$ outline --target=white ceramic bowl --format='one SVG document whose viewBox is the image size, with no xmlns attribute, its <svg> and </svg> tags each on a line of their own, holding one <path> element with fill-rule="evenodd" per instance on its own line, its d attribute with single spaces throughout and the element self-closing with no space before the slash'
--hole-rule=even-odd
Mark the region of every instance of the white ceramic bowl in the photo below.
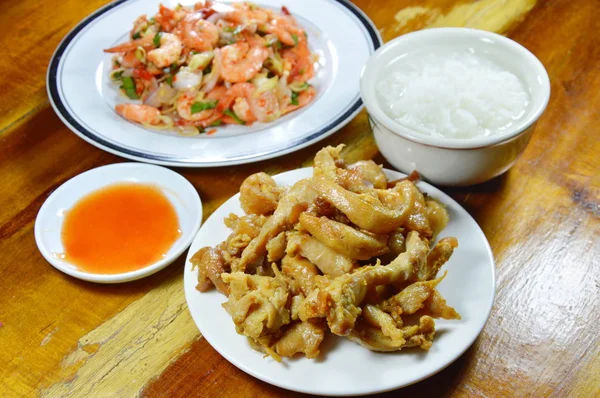
<svg viewBox="0 0 600 398">
<path fill-rule="evenodd" d="M 417 170 L 425 180 L 442 185 L 468 185 L 480 183 L 502 174 L 512 166 L 525 148 L 532 134 L 535 123 L 544 111 L 550 96 L 550 84 L 547 72 L 539 60 L 528 50 L 514 41 L 495 33 L 467 28 L 435 28 L 406 34 L 389 42 L 379 49 L 367 62 L 361 74 L 361 96 L 366 107 L 377 144 L 382 154 L 394 167 L 406 173 Z M 465 50 L 471 48 L 480 56 L 484 56 L 518 76 L 529 91 L 531 102 L 525 116 L 510 131 L 493 136 L 465 139 L 432 137 L 414 131 L 394 121 L 383 110 L 376 93 L 377 83 L 387 75 L 387 69 L 391 62 L 408 53 L 425 50 L 435 51 L 441 48 L 445 50 Z"/>
<path fill-rule="evenodd" d="M 196 189 L 182 176 L 164 167 L 139 163 L 121 163 L 101 167 L 87 171 L 67 181 L 52 193 L 41 207 L 35 222 L 35 239 L 41 253 L 48 262 L 62 272 L 83 280 L 101 283 L 115 283 L 131 281 L 150 275 L 168 266 L 188 248 L 200 227 L 202 219 L 202 204 Z M 162 260 L 138 270 L 117 274 L 101 274 L 85 272 L 61 258 L 60 253 L 64 252 L 61 237 L 61 231 L 65 212 L 84 196 L 108 185 L 121 182 L 135 182 L 155 185 L 165 194 L 176 210 L 181 230 L 181 235 Z"/>
</svg>

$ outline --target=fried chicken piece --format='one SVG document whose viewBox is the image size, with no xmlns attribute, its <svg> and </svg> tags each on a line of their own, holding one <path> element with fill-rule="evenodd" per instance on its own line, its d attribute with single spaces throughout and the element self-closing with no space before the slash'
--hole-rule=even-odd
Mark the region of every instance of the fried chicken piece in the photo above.
<svg viewBox="0 0 600 398">
<path fill-rule="evenodd" d="M 244 180 L 240 188 L 240 204 L 245 213 L 250 214 L 258 214 L 267 215 L 271 213 L 276 209 L 280 196 L 281 190 L 271 176 L 263 172 L 259 172 L 251 175 Z"/>
<path fill-rule="evenodd" d="M 296 291 L 302 293 L 306 296 L 309 292 L 313 290 L 315 284 L 314 277 L 319 274 L 317 267 L 308 260 L 298 255 L 294 256 L 288 254 L 282 259 L 281 263 L 282 273 L 292 279 L 296 285 Z"/>
<path fill-rule="evenodd" d="M 315 177 L 323 177 L 335 181 L 337 177 L 337 169 L 346 167 L 342 158 L 341 160 L 340 154 L 345 145 L 341 144 L 336 147 L 328 146 L 318 151 L 314 158 L 313 175 Z"/>
<path fill-rule="evenodd" d="M 224 220 L 226 225 L 233 230 L 225 242 L 224 248 L 230 256 L 239 256 L 243 250 L 250 242 L 254 238 L 259 234 L 260 230 L 267 220 L 267 218 L 262 215 L 250 214 L 240 217 L 232 213 Z"/>
<path fill-rule="evenodd" d="M 319 347 L 325 336 L 325 327 L 322 323 L 296 322 L 287 329 L 279 340 L 274 346 L 274 350 L 282 357 L 291 357 L 297 353 L 304 353 L 307 358 L 314 358 L 318 356 L 319 352 Z"/>
<path fill-rule="evenodd" d="M 391 233 L 388 238 L 387 244 L 389 251 L 389 255 L 392 255 L 394 258 L 406 250 L 406 240 L 404 234 L 404 228 L 399 228 Z"/>
<path fill-rule="evenodd" d="M 449 215 L 447 210 L 445 206 L 436 200 L 432 199 L 427 199 L 426 202 L 425 214 L 431 229 L 433 233 L 431 238 L 433 239 L 446 227 L 449 221 Z"/>
<path fill-rule="evenodd" d="M 254 263 L 266 254 L 266 245 L 268 241 L 282 232 L 290 229 L 295 221 L 289 218 L 293 216 L 300 216 L 297 213 L 299 206 L 313 202 L 317 194 L 312 188 L 313 184 L 311 179 L 305 179 L 297 182 L 280 200 L 276 210 L 263 226 L 258 236 L 252 240 L 244 250 L 236 271 L 244 271 L 248 265 Z"/>
<path fill-rule="evenodd" d="M 412 198 L 413 198 L 412 206 L 407 217 L 405 219 L 402 226 L 409 230 L 417 231 L 423 236 L 429 239 L 431 239 L 433 235 L 433 231 L 429 223 L 429 220 L 426 208 L 425 198 L 421 191 L 411 182 L 409 180 L 405 180 L 396 185 L 392 190 L 396 190 L 402 187 L 410 187 L 413 192 Z"/>
<path fill-rule="evenodd" d="M 349 339 L 373 351 L 387 352 L 400 350 L 406 347 L 419 347 L 428 351 L 432 344 L 435 333 L 435 324 L 433 319 L 428 316 L 422 316 L 418 325 L 404 327 L 401 329 L 404 342 L 400 340 L 395 340 L 385 335 L 381 328 L 369 326 L 363 322 L 358 323 L 355 329 L 351 330 L 348 336 Z"/>
<path fill-rule="evenodd" d="M 412 198 L 406 197 L 403 205 L 394 209 L 390 209 L 385 206 L 376 198 L 367 194 L 357 194 L 349 191 L 343 188 L 332 181 L 321 177 L 313 177 L 312 187 L 318 194 L 327 200 L 348 217 L 350 221 L 359 227 L 368 231 L 378 234 L 383 234 L 391 232 L 401 226 L 406 220 L 411 208 Z"/>
<path fill-rule="evenodd" d="M 299 219 L 300 225 L 319 241 L 339 253 L 353 260 L 367 260 L 375 256 L 383 255 L 389 250 L 387 246 L 387 236 L 383 235 L 377 235 L 366 232 L 362 232 L 357 230 L 352 227 L 330 219 L 326 217 L 316 217 L 307 213 L 302 213 Z"/>
<path fill-rule="evenodd" d="M 368 304 L 364 306 L 362 317 L 365 323 L 378 328 L 382 331 L 383 335 L 389 337 L 393 343 L 402 346 L 405 342 L 403 331 L 398 328 L 402 326 L 401 322 L 400 325 L 393 319 L 391 315 L 385 312 L 376 306 Z"/>
<path fill-rule="evenodd" d="M 427 262 L 426 273 L 420 277 L 420 280 L 429 280 L 435 277 L 441 268 L 450 258 L 454 251 L 458 246 L 458 240 L 454 237 L 444 237 L 434 247 L 427 257 Z"/>
<path fill-rule="evenodd" d="M 421 311 L 425 314 L 435 318 L 452 319 L 461 319 L 459 315 L 454 308 L 450 307 L 436 289 L 436 287 L 443 279 L 445 275 L 434 280 L 417 282 L 410 285 L 397 294 L 379 304 L 377 307 L 383 311 L 391 315 L 394 320 L 398 321 L 401 315 L 409 315 Z"/>
<path fill-rule="evenodd" d="M 265 352 L 269 353 L 274 338 L 278 337 L 280 328 L 290 322 L 290 311 L 288 307 L 289 290 L 284 278 L 276 272 L 276 277 L 250 275 L 239 272 L 222 274 L 222 278 L 225 283 L 229 284 L 230 290 L 228 301 L 222 305 L 231 316 L 236 327 L 237 333 L 248 337 L 260 346 L 265 347 Z"/>
<path fill-rule="evenodd" d="M 458 320 L 462 319 L 459 313 L 452 307 L 447 304 L 447 302 L 440 293 L 435 289 L 431 296 L 426 300 L 422 309 L 417 313 L 422 313 L 430 316 L 434 318 L 440 318 L 450 320 Z"/>
<path fill-rule="evenodd" d="M 267 256 L 267 260 L 269 263 L 276 262 L 282 259 L 285 255 L 286 245 L 287 245 L 286 236 L 285 232 L 282 232 L 272 239 L 266 244 Z"/>
<path fill-rule="evenodd" d="M 317 266 L 322 273 L 328 276 L 335 277 L 351 272 L 358 265 L 352 259 L 330 248 L 315 238 L 303 233 L 292 232 L 288 234 L 287 254 L 292 256 L 299 254 L 307 259 L 313 264 Z"/>
<path fill-rule="evenodd" d="M 368 291 L 378 285 L 393 284 L 408 281 L 415 277 L 426 264 L 428 249 L 428 243 L 419 237 L 418 233 L 411 231 L 407 238 L 407 251 L 401 254 L 387 266 L 380 265 L 364 266 L 349 274 L 344 274 L 332 280 L 328 286 L 323 289 L 314 289 L 305 300 L 300 310 L 300 317 L 304 321 L 314 318 L 326 317 L 330 328 L 333 333 L 344 336 L 355 326 L 356 320 L 362 311 L 360 307 Z"/>
<path fill-rule="evenodd" d="M 196 287 L 198 290 L 204 292 L 215 286 L 218 291 L 228 296 L 230 292 L 229 287 L 221 278 L 221 274 L 230 270 L 226 266 L 222 251 L 218 248 L 204 247 L 199 250 L 191 257 L 192 269 L 198 267 L 198 283 Z"/>
<path fill-rule="evenodd" d="M 359 161 L 347 166 L 346 170 L 357 171 L 359 176 L 360 176 L 361 180 L 366 181 L 370 187 L 380 189 L 387 189 L 387 177 L 383 171 L 382 166 L 377 164 L 371 160 L 362 160 L 364 161 Z"/>
</svg>

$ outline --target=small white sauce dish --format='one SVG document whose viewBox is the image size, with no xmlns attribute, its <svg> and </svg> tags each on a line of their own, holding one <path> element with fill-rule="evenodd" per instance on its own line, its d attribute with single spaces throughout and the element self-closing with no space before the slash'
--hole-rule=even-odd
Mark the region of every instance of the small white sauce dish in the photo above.
<svg viewBox="0 0 600 398">
<path fill-rule="evenodd" d="M 378 146 L 383 156 L 396 168 L 406 173 L 417 170 L 424 179 L 436 184 L 460 186 L 476 184 L 489 180 L 507 171 L 516 161 L 525 148 L 533 132 L 535 124 L 546 108 L 550 95 L 550 84 L 548 74 L 539 60 L 524 47 L 512 40 L 491 32 L 465 28 L 435 28 L 406 34 L 389 42 L 376 51 L 362 69 L 360 86 L 362 99 L 369 114 L 369 119 Z M 377 85 L 386 75 L 389 65 L 395 62 L 401 62 L 400 58 L 417 51 L 436 51 L 436 49 L 463 51 L 468 49 L 493 62 L 517 76 L 523 83 L 530 96 L 530 103 L 524 116 L 508 130 L 500 134 L 466 139 L 429 136 L 412 130 L 393 120 L 384 111 L 377 95 Z"/>
<path fill-rule="evenodd" d="M 96 168 L 83 173 L 67 181 L 52 193 L 41 207 L 35 222 L 35 239 L 40 252 L 49 263 L 57 269 L 71 276 L 87 281 L 101 283 L 121 283 L 146 277 L 164 268 L 173 262 L 188 248 L 200 227 L 202 219 L 202 204 L 199 196 L 192 184 L 179 174 L 160 166 L 138 163 L 121 163 Z M 138 270 L 117 274 L 100 274 L 86 272 L 64 260 L 61 255 L 64 251 L 61 235 L 65 212 L 73 206 L 83 197 L 102 188 L 117 183 L 139 183 L 153 185 L 160 189 L 172 204 L 179 220 L 181 235 L 161 260 Z"/>
</svg>

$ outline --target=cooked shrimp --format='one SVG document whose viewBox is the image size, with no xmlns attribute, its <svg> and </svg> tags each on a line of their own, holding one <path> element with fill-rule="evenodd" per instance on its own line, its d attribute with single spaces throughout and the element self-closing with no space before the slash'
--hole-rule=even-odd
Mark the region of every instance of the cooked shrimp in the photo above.
<svg viewBox="0 0 600 398">
<path fill-rule="evenodd" d="M 299 38 L 298 43 L 295 47 L 283 50 L 283 59 L 289 64 L 290 68 L 289 80 L 301 82 L 305 82 L 314 76 L 314 67 L 311 54 L 307 44 L 306 38 L 303 35 Z"/>
<path fill-rule="evenodd" d="M 169 33 L 163 33 L 160 37 L 160 47 L 150 51 L 147 54 L 147 59 L 159 68 L 164 68 L 169 66 L 178 61 L 183 48 L 181 40 L 176 35 Z"/>
<path fill-rule="evenodd" d="M 294 18 L 289 15 L 282 15 L 273 18 L 267 23 L 265 29 L 267 33 L 273 34 L 284 44 L 291 46 L 296 46 L 303 35 L 304 37 L 304 31 L 298 27 Z"/>
<path fill-rule="evenodd" d="M 270 10 L 260 9 L 247 3 L 236 3 L 232 5 L 234 9 L 228 12 L 222 14 L 223 19 L 242 25 L 259 24 L 267 23 L 273 13 Z"/>
<path fill-rule="evenodd" d="M 175 9 L 171 9 L 161 4 L 160 3 L 159 12 L 155 17 L 155 19 L 161 27 L 161 30 L 167 32 L 171 32 L 184 17 L 188 12 L 188 8 L 182 7 Z"/>
<path fill-rule="evenodd" d="M 140 123 L 150 124 L 155 125 L 161 123 L 161 115 L 160 111 L 156 108 L 148 105 L 128 104 L 117 104 L 115 107 L 115 111 L 121 116 L 126 119 L 133 122 Z"/>
<path fill-rule="evenodd" d="M 139 47 L 141 47 L 147 50 L 154 47 L 153 42 L 153 35 L 149 34 L 145 34 L 142 38 L 129 41 L 110 48 L 104 50 L 104 52 L 109 53 L 119 53 L 133 51 Z"/>
<path fill-rule="evenodd" d="M 137 56 L 135 54 L 136 50 L 132 50 L 127 52 L 121 57 L 119 61 L 122 67 L 127 68 L 133 68 L 137 67 L 141 65 L 141 63 Z"/>
<path fill-rule="evenodd" d="M 204 120 L 210 117 L 214 114 L 214 109 L 208 109 L 200 111 L 201 112 L 192 113 L 192 106 L 196 101 L 195 96 L 191 95 L 188 93 L 184 93 L 178 98 L 176 102 L 176 106 L 177 112 L 181 118 L 191 121 L 199 121 Z"/>
<path fill-rule="evenodd" d="M 255 91 L 255 86 L 250 83 L 244 82 L 235 84 L 230 87 L 225 94 L 219 101 L 216 108 L 222 114 L 226 109 L 230 108 L 237 98 L 251 98 Z"/>
<path fill-rule="evenodd" d="M 247 42 L 242 41 L 226 46 L 222 48 L 221 69 L 221 75 L 225 81 L 235 83 L 248 81 L 256 75 L 262 68 L 264 61 L 268 58 L 269 52 L 264 43 L 263 39 L 256 35 L 251 35 L 244 33 Z"/>
<path fill-rule="evenodd" d="M 217 45 L 219 38 L 219 33 L 217 27 L 213 24 L 203 19 L 201 13 L 187 14 L 178 26 L 183 45 L 193 50 L 204 52 L 205 51 L 211 51 Z"/>
<path fill-rule="evenodd" d="M 282 112 L 282 115 L 296 110 L 306 105 L 312 101 L 316 95 L 316 91 L 313 87 L 309 87 L 309 88 L 300 93 L 297 98 L 298 104 L 296 105 L 290 104 L 286 106 Z"/>
<path fill-rule="evenodd" d="M 172 9 L 161 4 L 157 13 L 152 18 L 142 15 L 135 20 L 127 41 L 104 51 L 114 53 L 110 78 L 129 99 L 138 100 L 145 105 L 118 105 L 117 112 L 128 120 L 165 129 L 173 127 L 181 134 L 203 130 L 189 127 L 212 127 L 224 124 L 251 124 L 256 121 L 269 122 L 308 103 L 316 93 L 306 81 L 314 75 L 313 59 L 306 42 L 307 36 L 286 8 L 282 6 L 281 13 L 249 3 L 214 4 L 209 0 L 204 0 L 187 7 L 179 4 Z M 210 135 L 215 129 L 204 131 Z"/>
</svg>

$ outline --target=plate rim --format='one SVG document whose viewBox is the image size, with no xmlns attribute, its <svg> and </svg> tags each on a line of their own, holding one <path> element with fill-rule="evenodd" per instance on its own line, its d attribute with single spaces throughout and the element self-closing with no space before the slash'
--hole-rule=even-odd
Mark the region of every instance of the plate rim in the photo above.
<svg viewBox="0 0 600 398">
<path fill-rule="evenodd" d="M 231 200 L 240 196 L 238 192 L 225 201 L 216 209 L 211 214 L 203 223 L 202 227 L 198 231 L 190 246 L 184 266 L 184 282 L 183 286 L 186 303 L 191 316 L 202 337 L 225 359 L 240 370 L 255 378 L 264 382 L 289 391 L 327 396 L 362 396 L 392 391 L 412 385 L 424 380 L 442 371 L 461 357 L 475 342 L 479 337 L 489 320 L 494 304 L 497 292 L 496 261 L 487 237 L 477 222 L 466 209 L 450 196 L 435 186 L 421 180 L 417 182 L 417 186 L 423 185 L 440 193 L 444 196 L 444 203 L 447 201 L 463 210 L 474 224 L 478 231 L 484 239 L 484 248 L 490 260 L 491 280 L 487 281 L 492 287 L 492 293 L 486 310 L 485 317 L 471 341 L 462 348 L 455 356 L 448 359 L 440 366 L 407 383 L 401 383 L 394 386 L 367 390 L 356 393 L 350 393 L 341 391 L 335 392 L 325 392 L 312 389 L 308 387 L 304 389 L 294 388 L 259 372 L 223 352 L 219 347 L 212 344 L 210 340 L 203 334 L 189 305 L 190 300 L 186 280 L 192 277 L 193 270 L 189 260 L 193 254 L 191 250 L 202 230 L 211 218 L 215 217 L 219 209 Z M 305 170 L 312 170 L 312 166 L 290 170 L 271 176 L 275 177 Z M 390 172 L 398 176 L 408 176 L 397 170 L 382 168 L 386 174 Z"/>
<path fill-rule="evenodd" d="M 365 107 L 360 94 L 360 89 L 358 89 L 356 99 L 348 104 L 338 117 L 327 125 L 317 129 L 297 143 L 265 154 L 250 155 L 220 162 L 202 162 L 201 157 L 194 159 L 179 159 L 175 155 L 153 154 L 143 150 L 133 149 L 118 143 L 110 142 L 90 131 L 80 124 L 67 108 L 61 99 L 58 88 L 58 73 L 60 64 L 64 54 L 70 45 L 87 25 L 109 11 L 131 0 L 117 0 L 96 10 L 83 19 L 72 28 L 59 43 L 49 62 L 46 77 L 46 91 L 53 110 L 65 125 L 78 136 L 90 144 L 100 149 L 118 156 L 137 161 L 166 166 L 194 168 L 220 167 L 246 164 L 271 159 L 297 151 L 307 147 L 330 136 L 348 124 Z M 358 24 L 369 39 L 372 46 L 372 54 L 383 45 L 383 40 L 376 26 L 360 8 L 347 0 L 329 0 L 345 8 L 358 19 Z"/>
</svg>

